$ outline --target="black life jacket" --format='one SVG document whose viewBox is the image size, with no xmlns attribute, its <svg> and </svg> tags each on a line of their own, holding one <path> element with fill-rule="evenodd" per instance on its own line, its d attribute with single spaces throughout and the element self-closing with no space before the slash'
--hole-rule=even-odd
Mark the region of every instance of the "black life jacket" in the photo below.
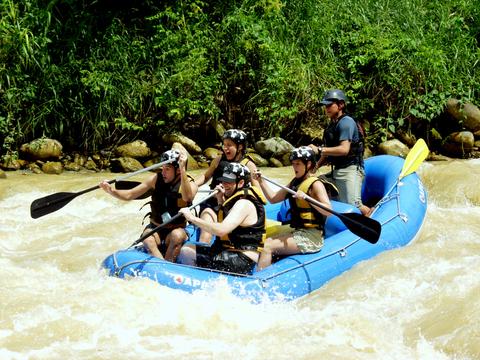
<svg viewBox="0 0 480 360">
<path fill-rule="evenodd" d="M 182 199 L 182 195 L 180 190 L 181 181 L 180 176 L 171 183 L 167 184 L 165 183 L 161 174 L 158 174 L 154 189 L 151 197 L 151 201 L 146 204 L 150 204 L 151 210 L 149 214 L 152 220 L 159 224 L 163 223 L 162 218 L 162 214 L 168 212 L 171 217 L 175 216 L 181 208 L 186 207 L 191 205 L 191 202 L 186 202 Z M 172 228 L 172 229 L 186 226 L 186 219 L 182 216 L 165 226 L 167 228 Z M 190 181 L 195 180 L 189 175 L 187 175 Z"/>
<path fill-rule="evenodd" d="M 287 196 L 290 204 L 291 214 L 291 221 L 290 226 L 294 228 L 315 228 L 323 230 L 326 218 L 315 209 L 312 206 L 309 202 L 303 199 L 293 197 L 293 195 L 289 193 Z M 317 181 L 321 181 L 316 177 L 311 177 L 305 178 L 305 180 L 294 178 L 289 185 L 289 188 L 295 191 L 300 190 L 307 194 L 312 185 Z"/>
<path fill-rule="evenodd" d="M 355 121 L 356 127 L 353 138 L 350 145 L 350 152 L 345 156 L 328 156 L 328 161 L 336 168 L 344 168 L 354 164 L 363 167 L 364 139 L 364 133 L 360 124 L 354 119 L 344 113 L 336 122 L 332 121 L 325 130 L 323 140 L 325 147 L 334 147 L 340 145 L 340 134 L 339 125 L 341 120 L 347 117 Z M 358 140 L 354 140 L 357 136 Z M 358 136 L 354 135 L 358 134 Z"/>
<path fill-rule="evenodd" d="M 239 190 L 224 202 L 218 213 L 218 221 L 221 222 L 228 214 L 238 200 L 243 199 L 248 199 L 253 203 L 256 209 L 258 221 L 254 224 L 243 227 L 239 226 L 236 228 L 229 234 L 219 238 L 214 242 L 221 244 L 221 250 L 229 249 L 246 250 L 257 250 L 262 247 L 265 239 L 266 227 L 265 205 L 267 202 L 262 192 L 254 186 L 250 186 Z"/>
<path fill-rule="evenodd" d="M 225 154 L 222 154 L 222 157 L 219 163 L 212 176 L 212 180 L 210 184 L 210 189 L 214 189 L 219 183 L 218 179 L 223 176 L 224 168 L 230 163 L 235 161 L 231 161 L 227 160 Z M 248 155 L 246 155 L 238 162 L 241 164 L 246 166 L 246 164 L 250 161 L 254 162 L 252 158 Z"/>
</svg>

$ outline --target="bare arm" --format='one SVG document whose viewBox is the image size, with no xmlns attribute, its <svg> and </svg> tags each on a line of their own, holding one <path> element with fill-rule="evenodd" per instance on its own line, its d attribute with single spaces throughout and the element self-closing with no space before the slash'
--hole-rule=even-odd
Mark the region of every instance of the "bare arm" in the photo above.
<svg viewBox="0 0 480 360">
<path fill-rule="evenodd" d="M 213 175 L 214 171 L 215 171 L 219 164 L 221 159 L 221 155 L 219 155 L 213 160 L 212 161 L 209 167 L 205 172 L 205 173 L 198 176 L 195 180 L 195 184 L 199 187 L 203 185 L 209 181 Z"/>
<path fill-rule="evenodd" d="M 310 189 L 308 193 L 308 195 L 319 202 L 325 207 L 331 209 L 331 203 L 327 193 L 325 187 L 321 182 L 322 181 L 317 181 L 315 182 L 314 182 Z M 312 204 L 313 207 L 323 215 L 328 217 L 331 213 L 324 210 L 320 208 L 314 204 Z"/>
<path fill-rule="evenodd" d="M 316 165 L 317 169 L 318 168 L 327 162 L 327 156 L 346 156 L 350 152 L 351 142 L 348 140 L 342 140 L 338 146 L 330 147 L 315 146 L 314 144 L 309 145 L 314 151 L 318 156 L 320 153 L 320 158 Z"/>
<path fill-rule="evenodd" d="M 252 161 L 248 161 L 246 165 L 252 175 L 258 171 L 256 166 L 254 162 Z M 251 181 L 251 182 L 253 186 L 258 187 L 260 187 L 260 185 L 257 179 L 254 179 L 253 175 Z"/>
<path fill-rule="evenodd" d="M 157 174 L 152 174 L 151 176 L 135 187 L 131 189 L 125 190 L 119 190 L 112 187 L 106 180 L 102 181 L 99 185 L 103 190 L 111 195 L 116 198 L 122 200 L 132 200 L 137 198 L 145 193 L 149 190 L 154 188 L 154 185 L 156 181 Z"/>
<path fill-rule="evenodd" d="M 186 170 L 187 155 L 182 153 L 179 159 L 179 165 L 181 181 L 180 186 L 180 190 L 182 195 L 182 199 L 187 203 L 192 202 L 198 190 L 198 187 L 196 183 L 188 177 Z"/>
<path fill-rule="evenodd" d="M 182 208 L 180 211 L 184 216 L 190 222 L 204 230 L 217 236 L 223 236 L 228 234 L 240 225 L 246 226 L 254 224 L 257 220 L 257 215 L 255 207 L 251 201 L 244 199 L 237 201 L 225 219 L 221 223 L 217 222 L 213 223 L 194 216 L 188 208 Z"/>
<path fill-rule="evenodd" d="M 263 180 L 261 176 L 261 172 L 257 170 L 254 174 L 253 172 L 252 179 L 256 180 L 260 186 L 265 196 L 270 203 L 277 203 L 282 201 L 286 198 L 287 192 L 286 190 L 281 188 L 277 191 L 275 191 Z"/>
</svg>

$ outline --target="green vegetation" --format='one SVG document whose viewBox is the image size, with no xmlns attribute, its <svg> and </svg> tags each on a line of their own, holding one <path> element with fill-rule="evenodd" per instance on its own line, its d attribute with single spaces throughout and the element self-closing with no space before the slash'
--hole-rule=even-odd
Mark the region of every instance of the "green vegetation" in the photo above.
<svg viewBox="0 0 480 360">
<path fill-rule="evenodd" d="M 62 0 L 53 1 L 5 0 L 0 3 L 0 154 L 14 154 L 21 143 L 43 136 L 57 138 L 68 149 L 95 150 L 141 136 L 152 143 L 165 131 L 178 130 L 190 135 L 198 129 L 205 135 L 205 125 L 212 120 L 224 119 L 230 125 L 250 130 L 256 137 L 275 135 L 288 137 L 293 128 L 304 122 L 321 116 L 321 110 L 315 105 L 325 89 L 335 87 L 345 89 L 351 100 L 350 109 L 358 118 L 369 121 L 369 141 L 375 144 L 386 138 L 387 134 L 401 129 L 429 137 L 436 133 L 447 100 L 451 96 L 478 104 L 480 89 L 480 8 L 476 0 L 463 0 L 435 2 L 424 0 L 389 1 L 385 0 L 315 0 L 284 1 L 276 0 L 217 1 L 183 0 L 130 2 L 126 1 Z"/>
</svg>

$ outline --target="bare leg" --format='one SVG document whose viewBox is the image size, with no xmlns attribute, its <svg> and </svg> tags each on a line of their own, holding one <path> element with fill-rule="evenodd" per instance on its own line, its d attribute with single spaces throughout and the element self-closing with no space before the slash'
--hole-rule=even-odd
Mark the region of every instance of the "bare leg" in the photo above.
<svg viewBox="0 0 480 360">
<path fill-rule="evenodd" d="M 183 243 L 187 240 L 188 236 L 183 228 L 178 228 L 173 230 L 167 235 L 166 240 L 167 245 L 168 245 L 165 256 L 165 260 L 169 261 L 174 262 L 179 254 Z"/>
<path fill-rule="evenodd" d="M 258 262 L 257 269 L 261 270 L 271 265 L 273 255 L 289 255 L 294 254 L 299 252 L 297 245 L 290 234 L 286 234 L 277 238 L 270 238 L 266 239 L 265 243 Z"/>
<path fill-rule="evenodd" d="M 217 216 L 215 212 L 210 208 L 207 208 L 201 213 L 200 218 L 202 219 L 209 222 L 217 222 Z M 199 241 L 200 242 L 206 243 L 210 243 L 212 236 L 212 234 L 207 232 L 202 229 L 200 234 Z"/>
<path fill-rule="evenodd" d="M 163 257 L 158 248 L 158 246 L 160 243 L 160 238 L 157 232 L 147 238 L 143 241 L 144 246 L 146 247 L 151 255 L 158 258 L 163 259 Z"/>
</svg>

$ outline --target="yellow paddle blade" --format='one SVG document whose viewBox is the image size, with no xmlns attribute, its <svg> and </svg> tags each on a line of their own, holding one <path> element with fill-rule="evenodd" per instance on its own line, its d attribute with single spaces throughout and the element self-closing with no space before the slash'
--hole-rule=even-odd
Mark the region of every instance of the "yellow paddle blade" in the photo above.
<svg viewBox="0 0 480 360">
<path fill-rule="evenodd" d="M 406 158 L 401 172 L 398 179 L 401 179 L 406 176 L 416 171 L 424 160 L 426 159 L 429 153 L 428 147 L 424 140 L 420 138 L 415 144 L 409 152 Z"/>
<path fill-rule="evenodd" d="M 291 232 L 292 228 L 287 224 L 288 225 L 284 225 L 279 221 L 274 220 L 270 219 L 266 219 L 266 237 L 271 237 L 282 233 Z"/>
</svg>

